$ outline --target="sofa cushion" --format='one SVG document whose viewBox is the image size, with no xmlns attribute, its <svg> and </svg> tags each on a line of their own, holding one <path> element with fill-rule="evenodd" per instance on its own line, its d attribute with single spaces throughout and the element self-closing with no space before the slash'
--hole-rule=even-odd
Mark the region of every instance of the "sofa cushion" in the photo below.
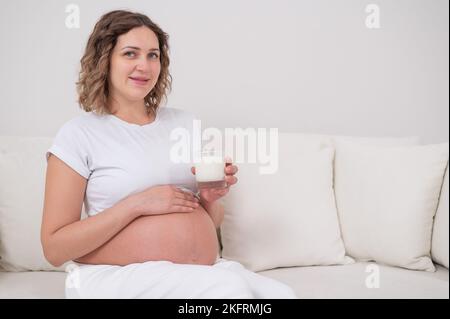
<svg viewBox="0 0 450 319">
<path fill-rule="evenodd" d="M 65 280 L 67 273 L 63 272 L 47 271 L 27 271 L 23 272 L 0 272 L 0 299 L 33 299 L 37 298 L 42 299 L 46 299 L 65 298 Z"/>
<path fill-rule="evenodd" d="M 335 172 L 335 187 L 337 204 L 343 236 L 348 254 L 358 260 L 366 261 L 373 260 L 391 265 L 405 267 L 411 269 L 433 271 L 434 267 L 431 261 L 430 255 L 433 217 L 437 208 L 439 193 L 448 159 L 448 143 L 434 145 L 402 147 L 385 147 L 361 145 L 346 141 L 338 141 L 335 161 L 340 163 Z"/>
<path fill-rule="evenodd" d="M 299 298 L 444 298 L 449 299 L 449 278 L 448 269 L 438 266 L 435 273 L 415 271 L 369 263 L 358 263 L 342 266 L 321 266 L 282 268 L 259 272 L 259 274 L 278 280 L 292 287 Z M 0 272 L 0 299 L 5 298 L 64 298 L 64 289 L 66 273 L 62 272 L 35 272 Z M 379 287 L 372 284 L 370 277 L 377 275 L 376 271 L 379 275 Z"/>
<path fill-rule="evenodd" d="M 283 268 L 259 272 L 259 274 L 278 280 L 292 287 L 299 298 L 347 298 L 358 299 L 381 298 L 430 298 L 449 299 L 449 274 L 448 269 L 437 265 L 437 272 L 429 272 L 417 271 L 371 263 L 359 262 L 354 264 L 339 266 L 323 266 L 303 267 Z"/>
<path fill-rule="evenodd" d="M 260 174 L 260 164 L 236 162 L 240 170 L 237 174 L 239 181 L 224 199 L 225 214 L 221 229 L 222 243 L 223 247 L 222 256 L 227 259 L 239 261 L 248 268 L 255 271 L 279 267 L 313 265 L 343 264 L 353 262 L 345 254 L 344 246 L 341 238 L 332 184 L 334 150 L 328 137 L 297 134 L 280 133 L 278 153 L 276 149 L 271 150 L 278 154 L 278 170 L 272 174 Z"/>
<path fill-rule="evenodd" d="M 44 257 L 40 241 L 40 229 L 42 217 L 46 168 L 45 154 L 52 142 L 52 138 L 40 137 L 26 137 L 0 136 L 0 174 L 1 178 L 0 189 L 0 265 L 7 270 L 12 271 L 39 270 L 63 270 L 64 266 L 57 268 L 50 265 Z"/>
<path fill-rule="evenodd" d="M 440 195 L 439 203 L 434 222 L 433 230 L 432 245 L 431 254 L 434 261 L 448 268 L 449 268 L 449 178 L 448 165 L 447 168 L 443 184 Z"/>
</svg>

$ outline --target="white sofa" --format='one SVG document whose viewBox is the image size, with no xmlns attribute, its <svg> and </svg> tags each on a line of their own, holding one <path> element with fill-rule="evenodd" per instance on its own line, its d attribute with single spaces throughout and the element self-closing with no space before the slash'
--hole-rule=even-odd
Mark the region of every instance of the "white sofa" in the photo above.
<svg viewBox="0 0 450 319">
<path fill-rule="evenodd" d="M 223 257 L 237 260 L 256 272 L 288 284 L 295 290 L 299 298 L 449 298 L 448 251 L 448 173 L 442 163 L 445 156 L 448 164 L 448 145 L 418 147 L 416 138 L 357 138 L 296 134 L 280 134 L 279 172 L 268 177 L 266 184 L 250 171 L 256 167 L 239 163 L 238 183 L 225 200 L 226 214 L 222 230 Z M 47 137 L 18 137 L 0 136 L 0 298 L 64 298 L 65 266 L 56 269 L 47 263 L 43 256 L 39 239 L 46 165 L 45 153 L 54 139 Z M 404 173 L 393 173 L 382 167 L 391 167 L 406 167 Z M 387 191 L 371 197 L 373 184 Z M 422 188 L 412 183 L 423 180 L 427 187 Z M 412 173 L 417 174 L 406 181 L 401 178 Z M 390 227 L 397 223 L 398 230 L 392 233 Z M 382 174 L 387 174 L 393 178 L 383 181 Z M 405 156 L 415 157 L 410 161 L 404 161 Z M 404 193 L 397 193 L 390 196 L 398 188 Z M 386 218 L 379 217 L 390 211 Z"/>
</svg>

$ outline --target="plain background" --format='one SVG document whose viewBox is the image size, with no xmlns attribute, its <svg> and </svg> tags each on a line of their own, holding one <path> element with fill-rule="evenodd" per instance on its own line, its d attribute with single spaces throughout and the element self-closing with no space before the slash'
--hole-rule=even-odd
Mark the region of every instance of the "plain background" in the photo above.
<svg viewBox="0 0 450 319">
<path fill-rule="evenodd" d="M 271 1 L 209 0 L 101 1 L 19 0 L 1 2 L 0 19 L 1 50 L 0 55 L 0 135 L 54 136 L 63 123 L 83 112 L 78 106 L 75 85 L 78 77 L 79 61 L 92 28 L 102 14 L 115 9 L 128 9 L 146 14 L 170 35 L 173 87 L 167 105 L 191 111 L 203 120 L 202 127 L 234 128 L 239 127 L 279 128 L 280 132 L 295 132 L 366 136 L 418 136 L 424 144 L 448 141 L 449 119 L 449 0 L 392 0 L 372 1 L 350 0 L 283 0 Z M 80 29 L 66 28 L 66 6 L 72 2 L 80 8 Z M 380 29 L 366 28 L 366 6 L 373 3 L 380 7 Z"/>
</svg>

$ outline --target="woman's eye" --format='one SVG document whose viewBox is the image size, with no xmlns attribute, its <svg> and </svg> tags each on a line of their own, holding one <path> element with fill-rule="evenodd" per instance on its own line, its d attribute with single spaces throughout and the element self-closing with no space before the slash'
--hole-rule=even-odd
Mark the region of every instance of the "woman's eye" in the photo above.
<svg viewBox="0 0 450 319">
<path fill-rule="evenodd" d="M 134 57 L 135 55 L 135 53 L 131 51 L 127 52 L 124 54 L 124 55 L 128 57 Z"/>
<path fill-rule="evenodd" d="M 159 57 L 157 53 L 156 53 L 150 53 L 149 56 L 154 59 L 160 58 Z"/>
</svg>

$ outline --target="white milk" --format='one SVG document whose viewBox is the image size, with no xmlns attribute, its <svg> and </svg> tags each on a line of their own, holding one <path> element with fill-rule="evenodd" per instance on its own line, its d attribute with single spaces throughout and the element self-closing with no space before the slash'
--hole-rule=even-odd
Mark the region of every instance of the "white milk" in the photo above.
<svg viewBox="0 0 450 319">
<path fill-rule="evenodd" d="M 199 188 L 220 188 L 226 186 L 225 181 L 225 171 L 224 173 L 225 163 L 221 157 L 213 156 L 203 156 L 200 162 L 195 164 L 195 173 L 197 183 Z"/>
</svg>

